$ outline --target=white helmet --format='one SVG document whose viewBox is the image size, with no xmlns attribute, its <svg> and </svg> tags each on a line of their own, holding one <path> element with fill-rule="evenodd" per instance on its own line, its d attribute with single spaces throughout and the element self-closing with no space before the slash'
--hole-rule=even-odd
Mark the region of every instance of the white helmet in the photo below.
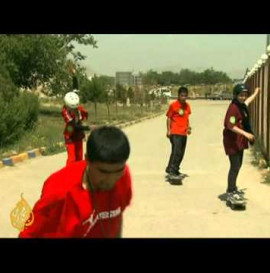
<svg viewBox="0 0 270 273">
<path fill-rule="evenodd" d="M 65 105 L 70 108 L 73 109 L 77 108 L 78 107 L 80 102 L 79 97 L 75 92 L 69 92 L 65 95 L 64 99 Z"/>
</svg>

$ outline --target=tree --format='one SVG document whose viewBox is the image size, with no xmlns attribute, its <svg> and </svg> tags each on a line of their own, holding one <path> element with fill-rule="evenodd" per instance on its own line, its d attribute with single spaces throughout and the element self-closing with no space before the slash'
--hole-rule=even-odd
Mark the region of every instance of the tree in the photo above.
<svg viewBox="0 0 270 273">
<path fill-rule="evenodd" d="M 197 73 L 188 69 L 182 69 L 179 74 L 179 83 L 180 85 L 189 84 L 194 84 L 196 83 L 196 79 Z"/>
<path fill-rule="evenodd" d="M 73 56 L 73 63 L 86 58 L 79 52 L 75 52 L 73 43 L 76 42 L 80 44 L 89 45 L 97 47 L 96 42 L 92 35 L 82 35 L 78 34 L 66 35 L 55 34 L 51 35 L 0 35 L 0 59 L 15 85 L 24 88 L 36 88 L 38 85 L 45 84 L 45 92 L 50 95 L 61 93 L 62 89 L 67 88 L 70 80 L 67 70 L 67 68 L 71 60 L 69 56 Z"/>
<path fill-rule="evenodd" d="M 124 104 L 126 104 L 127 95 L 128 93 L 126 89 L 123 85 L 117 84 L 116 87 L 116 101 L 118 101 Z"/>
<path fill-rule="evenodd" d="M 157 84 L 159 79 L 159 75 L 156 71 L 150 70 L 145 74 L 143 74 L 142 80 L 144 85 L 153 85 Z"/>
<path fill-rule="evenodd" d="M 151 95 L 149 93 L 147 89 L 145 89 L 143 90 L 144 94 L 144 99 L 146 106 L 147 104 L 148 110 L 150 107 L 151 99 Z"/>
<path fill-rule="evenodd" d="M 98 103 L 106 102 L 107 96 L 107 94 L 102 81 L 96 76 L 94 76 L 88 86 L 89 89 L 87 90 L 88 96 L 88 100 L 94 103 L 95 109 L 95 118 L 97 121 L 97 103 L 100 102 Z"/>
<path fill-rule="evenodd" d="M 110 76 L 102 75 L 98 77 L 100 78 L 99 79 L 103 84 L 105 86 L 108 88 L 112 88 L 114 86 L 115 82 L 115 78 Z"/>
<path fill-rule="evenodd" d="M 174 73 L 170 71 L 165 71 L 164 73 L 163 71 L 159 77 L 158 83 L 162 85 L 169 85 L 173 83 L 175 83 L 175 73 Z"/>
<path fill-rule="evenodd" d="M 7 71 L 4 70 L 3 67 L 0 66 L 0 94 L 5 102 L 9 102 L 15 97 L 19 95 L 19 90 L 12 81 Z"/>
<path fill-rule="evenodd" d="M 127 91 L 127 96 L 130 100 L 132 103 L 134 99 L 134 92 L 132 88 L 133 87 L 129 87 Z"/>
</svg>

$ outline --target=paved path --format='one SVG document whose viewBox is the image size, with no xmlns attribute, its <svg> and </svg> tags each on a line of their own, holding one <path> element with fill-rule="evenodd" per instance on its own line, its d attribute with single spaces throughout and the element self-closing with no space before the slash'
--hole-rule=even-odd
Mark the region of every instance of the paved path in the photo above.
<svg viewBox="0 0 270 273">
<path fill-rule="evenodd" d="M 251 156 L 249 152 L 245 153 L 243 166 L 238 179 L 238 183 L 241 188 L 247 188 L 245 197 L 249 198 L 246 211 L 232 211 L 217 197 L 223 194 L 226 188 L 227 174 L 229 167 L 229 162 L 224 152 L 222 144 L 222 136 L 223 120 L 229 101 L 201 101 L 190 101 L 192 109 L 191 122 L 193 133 L 188 140 L 186 154 L 182 166 L 182 171 L 190 176 L 184 180 L 183 186 L 172 186 L 164 181 L 164 172 L 170 152 L 170 146 L 169 141 L 166 137 L 166 119 L 165 115 L 133 125 L 124 129 L 130 139 L 132 151 L 129 162 L 133 174 L 134 196 L 132 205 L 125 211 L 123 237 L 223 237 L 270 237 L 270 187 L 261 183 L 261 173 L 250 164 Z M 52 156 L 41 157 L 22 162 L 13 167 L 5 167 L 0 170 L 0 237 L 17 237 L 17 231 L 10 225 L 9 214 L 19 200 L 21 192 L 32 207 L 39 196 L 43 183 L 48 176 L 65 165 L 66 152 Z"/>
</svg>

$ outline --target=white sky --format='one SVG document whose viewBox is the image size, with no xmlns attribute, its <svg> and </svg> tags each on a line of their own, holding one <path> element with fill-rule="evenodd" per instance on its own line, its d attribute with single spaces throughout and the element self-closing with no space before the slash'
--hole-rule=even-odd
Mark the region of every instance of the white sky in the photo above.
<svg viewBox="0 0 270 273">
<path fill-rule="evenodd" d="M 202 34 L 198 35 L 192 34 L 187 35 L 179 34 L 157 34 L 101 34 L 103 35 L 92 34 L 97 41 L 98 49 L 87 46 L 77 45 L 76 48 L 88 57 L 82 64 L 87 67 L 89 74 L 95 73 L 101 75 L 115 76 L 115 71 L 133 71 L 134 73 L 145 72 L 151 69 L 158 71 L 169 71 L 178 72 L 183 68 L 187 68 L 199 72 L 211 67 L 217 70 L 225 72 L 232 78 L 242 78 L 246 68 L 251 68 L 266 50 L 266 35 L 258 34 Z"/>
</svg>

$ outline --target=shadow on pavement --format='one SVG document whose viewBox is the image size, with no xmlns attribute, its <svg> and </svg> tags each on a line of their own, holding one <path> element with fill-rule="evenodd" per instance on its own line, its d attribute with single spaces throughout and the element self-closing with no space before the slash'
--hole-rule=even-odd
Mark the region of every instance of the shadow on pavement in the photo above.
<svg viewBox="0 0 270 273">
<path fill-rule="evenodd" d="M 227 201 L 227 193 L 226 192 L 222 194 L 217 197 L 222 201 Z"/>
</svg>

